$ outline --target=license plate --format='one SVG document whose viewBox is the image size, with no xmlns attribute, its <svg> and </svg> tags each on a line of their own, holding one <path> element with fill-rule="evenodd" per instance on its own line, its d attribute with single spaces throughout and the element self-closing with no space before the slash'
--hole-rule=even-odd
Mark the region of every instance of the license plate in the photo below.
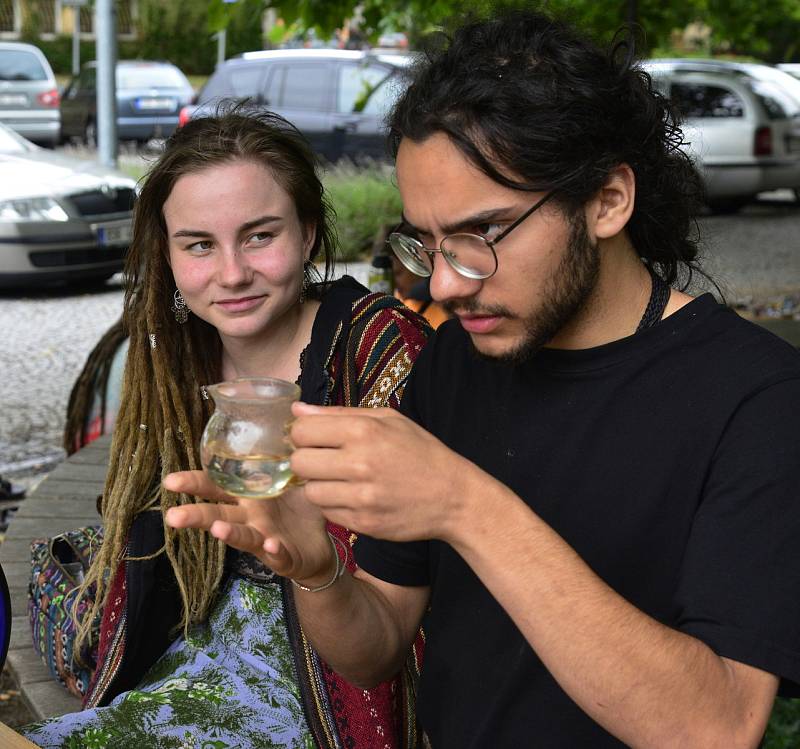
<svg viewBox="0 0 800 749">
<path fill-rule="evenodd" d="M 150 98 L 138 98 L 135 103 L 135 108 L 142 111 L 164 110 L 169 111 L 174 111 L 176 108 L 176 100 L 169 98 L 148 97 Z"/>
<path fill-rule="evenodd" d="M 0 106 L 27 106 L 28 102 L 27 96 L 23 94 L 0 94 Z"/>
<path fill-rule="evenodd" d="M 121 224 L 99 225 L 93 225 L 100 246 L 110 246 L 129 245 L 132 236 L 131 223 L 123 223 Z"/>
</svg>

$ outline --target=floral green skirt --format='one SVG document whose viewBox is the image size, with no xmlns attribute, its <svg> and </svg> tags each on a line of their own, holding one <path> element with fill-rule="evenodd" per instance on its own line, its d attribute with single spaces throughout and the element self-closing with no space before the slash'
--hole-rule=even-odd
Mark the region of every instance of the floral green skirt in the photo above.
<svg viewBox="0 0 800 749">
<path fill-rule="evenodd" d="M 229 579 L 207 623 L 194 629 L 188 638 L 178 638 L 150 670 L 136 689 L 117 696 L 109 706 L 81 711 L 25 727 L 21 732 L 39 747 L 77 749 L 228 749 L 312 748 L 314 744 L 306 724 L 285 624 L 280 589 L 276 583 L 257 584 L 236 574 Z"/>
</svg>

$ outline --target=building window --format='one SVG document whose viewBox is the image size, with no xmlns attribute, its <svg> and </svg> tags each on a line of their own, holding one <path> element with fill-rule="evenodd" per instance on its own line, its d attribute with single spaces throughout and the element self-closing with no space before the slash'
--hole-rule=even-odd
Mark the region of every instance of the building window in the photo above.
<svg viewBox="0 0 800 749">
<path fill-rule="evenodd" d="M 80 30 L 81 34 L 93 34 L 94 28 L 94 8 L 87 6 L 82 6 L 79 8 L 80 12 Z"/>
<path fill-rule="evenodd" d="M 5 35 L 14 34 L 19 31 L 18 12 L 17 3 L 13 0 L 0 0 L 0 34 Z"/>
<path fill-rule="evenodd" d="M 117 26 L 117 34 L 125 36 L 130 36 L 135 33 L 134 24 L 132 4 L 132 0 L 117 0 L 116 6 L 117 8 L 116 20 Z"/>
<path fill-rule="evenodd" d="M 55 0 L 29 0 L 26 11 L 30 15 L 33 26 L 41 35 L 55 35 L 57 30 L 56 23 Z"/>
</svg>

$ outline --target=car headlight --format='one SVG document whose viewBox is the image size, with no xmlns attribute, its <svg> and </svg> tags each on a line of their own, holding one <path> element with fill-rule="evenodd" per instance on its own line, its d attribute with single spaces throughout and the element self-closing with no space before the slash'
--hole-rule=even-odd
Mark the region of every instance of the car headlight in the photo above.
<svg viewBox="0 0 800 749">
<path fill-rule="evenodd" d="M 57 202 L 50 198 L 30 198 L 10 200 L 0 202 L 0 222 L 67 221 L 70 217 Z"/>
</svg>

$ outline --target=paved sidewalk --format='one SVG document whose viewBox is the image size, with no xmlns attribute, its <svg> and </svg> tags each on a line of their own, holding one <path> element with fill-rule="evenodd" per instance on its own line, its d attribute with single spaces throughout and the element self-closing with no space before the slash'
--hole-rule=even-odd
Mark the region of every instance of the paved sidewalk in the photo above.
<svg viewBox="0 0 800 749">
<path fill-rule="evenodd" d="M 21 505 L 18 512 L 11 522 L 5 539 L 0 546 L 0 562 L 7 578 L 11 596 L 12 623 L 10 648 L 7 663 L 19 687 L 23 699 L 30 709 L 36 721 L 80 709 L 80 701 L 54 680 L 38 654 L 33 649 L 27 606 L 30 569 L 30 544 L 32 539 L 51 536 L 81 526 L 100 523 L 96 508 L 97 497 L 102 492 L 108 458 L 110 437 L 101 437 L 60 464 Z"/>
</svg>

